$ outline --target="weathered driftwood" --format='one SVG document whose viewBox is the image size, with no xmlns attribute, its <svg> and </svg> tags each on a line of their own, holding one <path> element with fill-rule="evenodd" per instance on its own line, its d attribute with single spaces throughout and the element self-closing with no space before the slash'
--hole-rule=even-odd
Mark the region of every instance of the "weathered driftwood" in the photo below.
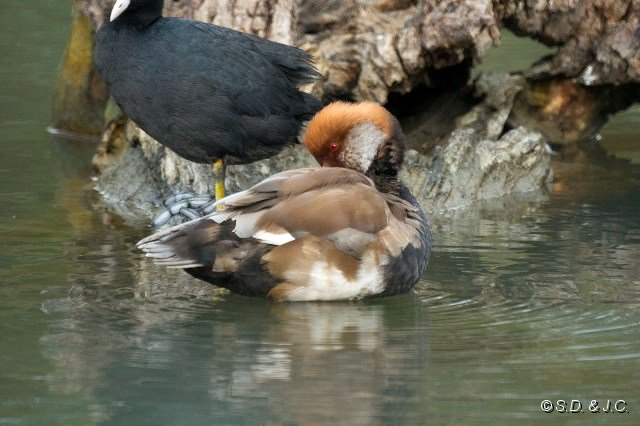
<svg viewBox="0 0 640 426">
<path fill-rule="evenodd" d="M 520 127 L 504 132 L 516 96 L 524 85 L 524 79 L 506 74 L 487 74 L 476 82 L 476 96 L 485 98 L 467 113 L 457 118 L 454 131 L 448 134 L 428 152 L 408 151 L 402 175 L 403 180 L 429 212 L 439 212 L 471 204 L 478 200 L 519 192 L 533 191 L 549 184 L 551 179 L 551 163 L 541 134 Z M 118 202 L 119 213 L 123 215 L 153 215 L 161 200 L 173 192 L 189 189 L 199 193 L 211 193 L 213 182 L 210 166 L 186 162 L 159 145 L 133 124 L 128 123 L 126 139 L 132 141 L 125 154 L 103 169 L 98 188 L 106 198 Z M 232 192 L 247 188 L 277 171 L 316 165 L 315 161 L 302 145 L 286 150 L 273 158 L 244 166 L 229 166 L 226 182 L 227 188 Z M 421 130 L 417 128 L 407 134 L 410 140 Z"/>
<path fill-rule="evenodd" d="M 624 107 L 639 96 L 634 84 L 640 82 L 640 46 L 632 36 L 640 28 L 638 3 L 631 0 L 597 0 L 590 2 L 575 0 L 416 0 L 193 0 L 166 3 L 166 14 L 211 22 L 302 47 L 312 53 L 324 78 L 308 89 L 326 102 L 335 99 L 369 99 L 384 103 L 392 96 L 404 95 L 421 87 L 448 88 L 461 102 L 446 100 L 444 112 L 433 108 L 403 122 L 415 151 L 409 151 L 404 179 L 430 211 L 455 208 L 483 198 L 538 188 L 550 180 L 550 160 L 543 146 L 544 138 L 532 129 L 542 132 L 548 141 L 560 143 L 568 139 L 580 139 L 596 132 L 608 112 Z M 130 123 L 111 123 L 96 161 L 103 173 L 98 186 L 107 198 L 137 206 L 148 215 L 166 194 L 189 187 L 198 192 L 210 192 L 211 175 L 208 167 L 187 163 L 163 148 Z M 472 87 L 465 89 L 470 69 L 499 39 L 502 26 L 560 48 L 528 71 L 526 77 L 486 76 Z M 301 146 L 268 160 L 251 165 L 230 168 L 226 184 L 233 192 L 282 169 L 314 164 Z M 112 2 L 108 0 L 76 0 L 77 7 L 82 10 L 96 29 L 103 23 Z M 602 102 L 631 89 L 635 90 L 622 102 L 602 106 Z M 612 88 L 603 84 L 628 85 L 623 88 Z M 557 108 L 556 120 L 547 120 Z M 433 124 L 449 112 L 443 123 Z M 574 107 L 583 100 L 583 110 Z M 573 128 L 562 123 L 573 120 Z"/>
<path fill-rule="evenodd" d="M 578 77 L 584 85 L 640 83 L 640 46 L 637 35 L 640 25 L 640 3 L 635 0 L 406 0 L 185 0 L 165 2 L 167 15 L 197 19 L 249 32 L 277 41 L 299 45 L 313 52 L 326 79 L 315 90 L 318 94 L 331 98 L 369 99 L 384 103 L 389 92 L 407 92 L 419 84 L 439 84 L 442 77 L 435 71 L 457 65 L 470 66 L 478 62 L 491 46 L 500 41 L 500 28 L 505 27 L 518 34 L 532 37 L 550 46 L 558 46 L 557 52 L 528 71 L 528 76 L 537 78 L 548 76 Z M 107 0 L 76 0 L 77 5 L 89 18 L 95 29 L 105 21 L 112 1 Z"/>
<path fill-rule="evenodd" d="M 518 34 L 530 36 L 550 46 L 558 46 L 558 52 L 535 65 L 527 74 L 534 77 L 551 76 L 576 77 L 583 85 L 590 85 L 640 83 L 640 45 L 638 37 L 640 26 L 640 3 L 636 0 L 525 0 L 517 1 L 499 1 L 501 18 L 506 27 Z"/>
</svg>

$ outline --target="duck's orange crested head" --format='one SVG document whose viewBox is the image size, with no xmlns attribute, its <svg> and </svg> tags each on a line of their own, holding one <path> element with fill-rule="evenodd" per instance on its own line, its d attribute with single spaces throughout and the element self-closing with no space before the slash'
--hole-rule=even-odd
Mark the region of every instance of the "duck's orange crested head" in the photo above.
<svg viewBox="0 0 640 426">
<path fill-rule="evenodd" d="M 373 102 L 352 103 L 340 102 L 334 102 L 317 113 L 309 123 L 304 138 L 305 144 L 321 166 L 352 168 L 365 174 L 375 161 L 385 157 L 398 168 L 401 164 L 404 150 L 405 141 L 396 118 L 383 107 Z"/>
</svg>

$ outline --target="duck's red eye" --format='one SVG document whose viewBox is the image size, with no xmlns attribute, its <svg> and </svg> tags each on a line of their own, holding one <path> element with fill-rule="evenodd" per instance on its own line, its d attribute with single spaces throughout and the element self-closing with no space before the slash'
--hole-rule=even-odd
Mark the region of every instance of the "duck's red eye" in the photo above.
<svg viewBox="0 0 640 426">
<path fill-rule="evenodd" d="M 335 143 L 334 143 L 330 145 L 330 149 L 332 152 L 336 152 L 338 149 L 338 145 Z"/>
</svg>

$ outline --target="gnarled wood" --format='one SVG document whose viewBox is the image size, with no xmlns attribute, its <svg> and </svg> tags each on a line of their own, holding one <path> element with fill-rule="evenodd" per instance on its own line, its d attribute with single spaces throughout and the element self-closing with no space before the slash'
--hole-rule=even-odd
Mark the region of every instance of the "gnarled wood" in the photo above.
<svg viewBox="0 0 640 426">
<path fill-rule="evenodd" d="M 313 54 L 324 78 L 308 89 L 326 102 L 334 99 L 387 101 L 390 95 L 405 94 L 421 87 L 453 87 L 458 94 L 476 92 L 479 97 L 466 105 L 468 95 L 462 94 L 452 115 L 441 128 L 436 141 L 418 139 L 430 134 L 423 124 L 415 134 L 408 133 L 414 147 L 422 147 L 422 152 L 411 152 L 408 157 L 412 166 L 404 175 L 429 211 L 452 208 L 475 200 L 516 191 L 532 190 L 547 183 L 551 174 L 548 156 L 542 147 L 544 142 L 567 138 L 582 138 L 598 130 L 606 113 L 628 105 L 637 95 L 625 98 L 624 102 L 602 105 L 608 95 L 622 93 L 605 85 L 624 85 L 640 83 L 640 42 L 636 35 L 640 30 L 640 4 L 635 0 L 327 0 L 192 0 L 166 3 L 167 15 L 197 19 L 241 30 L 274 40 L 297 45 Z M 114 198 L 134 200 L 147 209 L 168 193 L 187 186 L 203 193 L 210 190 L 211 175 L 207 167 L 186 162 L 158 145 L 133 125 L 128 124 L 126 135 L 131 146 L 122 160 L 104 169 L 100 187 Z M 499 39 L 502 27 L 559 48 L 555 54 L 541 61 L 525 73 L 527 79 L 513 79 L 507 76 L 479 81 L 475 86 L 464 89 L 471 69 Z M 244 188 L 260 179 L 283 169 L 314 164 L 303 147 L 290 149 L 273 159 L 229 169 L 227 184 L 232 191 Z M 108 0 L 75 0 L 96 29 L 104 22 L 112 2 Z M 146 185 L 113 186 L 118 180 L 142 172 Z M 557 123 L 536 123 L 536 115 L 558 106 Z M 582 100 L 589 120 L 571 114 L 571 102 Z M 456 176 L 460 168 L 473 171 L 464 182 L 465 190 Z M 559 121 L 573 120 L 575 126 L 556 130 Z M 532 96 L 542 92 L 545 98 L 542 103 L 531 102 Z M 501 158 L 496 164 L 491 156 Z M 531 129 L 544 133 L 543 138 Z"/>
</svg>

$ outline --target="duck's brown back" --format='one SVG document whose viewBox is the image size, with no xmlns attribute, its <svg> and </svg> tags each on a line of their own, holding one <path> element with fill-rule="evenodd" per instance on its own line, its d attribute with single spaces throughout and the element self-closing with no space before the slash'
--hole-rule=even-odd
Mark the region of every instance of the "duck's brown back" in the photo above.
<svg viewBox="0 0 640 426">
<path fill-rule="evenodd" d="M 278 300 L 326 300 L 349 299 L 405 292 L 413 288 L 425 266 L 430 246 L 430 233 L 422 211 L 408 191 L 399 197 L 379 192 L 367 177 L 352 170 L 337 168 L 295 170 L 272 176 L 249 190 L 228 197 L 225 201 L 227 208 L 223 211 L 150 237 L 140 242 L 139 246 L 160 264 L 186 269 L 192 275 L 240 294 L 252 296 L 266 296 Z"/>
</svg>

